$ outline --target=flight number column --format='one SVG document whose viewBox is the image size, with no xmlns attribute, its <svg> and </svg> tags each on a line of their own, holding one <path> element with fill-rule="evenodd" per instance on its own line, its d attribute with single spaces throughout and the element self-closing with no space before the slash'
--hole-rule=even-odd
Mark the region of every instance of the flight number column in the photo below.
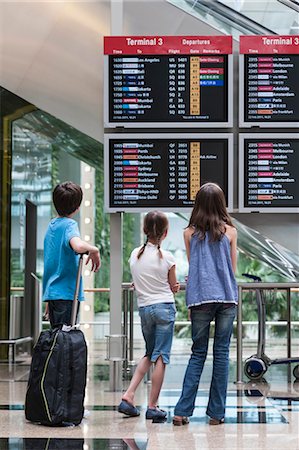
<svg viewBox="0 0 299 450">
<path fill-rule="evenodd" d="M 168 60 L 168 109 L 169 115 L 174 116 L 181 116 L 186 114 L 186 103 L 185 96 L 187 80 L 187 65 L 188 59 L 183 57 L 176 58 L 171 56 Z"/>
<path fill-rule="evenodd" d="M 180 142 L 170 142 L 168 145 L 168 197 L 171 201 L 175 200 L 188 200 L 188 143 Z"/>
</svg>

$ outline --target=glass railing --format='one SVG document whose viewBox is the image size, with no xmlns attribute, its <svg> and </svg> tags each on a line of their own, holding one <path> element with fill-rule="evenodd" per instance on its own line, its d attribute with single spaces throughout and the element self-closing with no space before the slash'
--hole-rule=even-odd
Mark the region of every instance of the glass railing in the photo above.
<svg viewBox="0 0 299 450">
<path fill-rule="evenodd" d="M 260 277 L 265 282 L 299 282 L 299 257 L 298 253 L 293 252 L 255 230 L 249 227 L 234 218 L 233 220 L 238 232 L 238 261 L 237 278 L 238 282 L 243 282 L 242 273 L 251 273 Z M 188 216 L 184 214 L 175 214 L 182 220 L 182 224 L 188 223 Z M 178 259 L 178 254 L 174 256 Z"/>
</svg>

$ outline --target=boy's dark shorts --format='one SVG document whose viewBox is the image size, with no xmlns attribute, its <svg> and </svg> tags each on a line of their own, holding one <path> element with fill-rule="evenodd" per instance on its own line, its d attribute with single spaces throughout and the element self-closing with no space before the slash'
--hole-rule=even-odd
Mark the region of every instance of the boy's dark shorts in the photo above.
<svg viewBox="0 0 299 450">
<path fill-rule="evenodd" d="M 52 328 L 63 325 L 63 324 L 67 325 L 71 325 L 71 314 L 73 302 L 72 300 L 48 300 L 49 310 L 49 317 L 50 323 Z M 78 307 L 77 316 L 78 316 L 80 305 L 80 301 Z"/>
</svg>

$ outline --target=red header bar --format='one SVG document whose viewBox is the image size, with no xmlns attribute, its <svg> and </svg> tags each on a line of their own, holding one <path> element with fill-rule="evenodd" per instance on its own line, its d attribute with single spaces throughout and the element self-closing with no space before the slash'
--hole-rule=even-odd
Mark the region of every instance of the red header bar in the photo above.
<svg viewBox="0 0 299 450">
<path fill-rule="evenodd" d="M 109 37 L 104 37 L 104 55 L 116 55 L 120 54 L 127 55 L 143 54 L 150 55 L 171 55 L 180 54 L 184 55 L 201 54 L 232 54 L 232 36 L 113 36 Z"/>
<path fill-rule="evenodd" d="M 268 36 L 240 36 L 240 54 L 299 54 L 299 36 L 295 35 L 285 35 L 281 36 L 275 35 L 270 35 Z"/>
</svg>

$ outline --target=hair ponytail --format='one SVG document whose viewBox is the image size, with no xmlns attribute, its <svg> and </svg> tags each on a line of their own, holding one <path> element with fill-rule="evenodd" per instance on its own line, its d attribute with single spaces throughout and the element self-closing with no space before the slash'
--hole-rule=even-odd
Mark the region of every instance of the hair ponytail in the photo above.
<svg viewBox="0 0 299 450">
<path fill-rule="evenodd" d="M 159 255 L 160 259 L 164 257 L 160 248 L 160 244 L 163 234 L 167 231 L 168 227 L 168 221 L 167 217 L 164 213 L 157 211 L 151 211 L 145 216 L 144 221 L 144 225 L 143 229 L 145 234 L 147 237 L 146 243 L 142 246 L 138 253 L 137 258 L 139 259 L 144 252 L 149 239 L 153 244 L 157 245 Z"/>
<path fill-rule="evenodd" d="M 145 250 L 145 248 L 148 242 L 148 237 L 147 237 L 145 242 L 141 248 L 140 249 L 137 255 L 137 259 L 139 259 L 141 257 Z"/>
<path fill-rule="evenodd" d="M 160 259 L 164 258 L 163 257 L 162 252 L 160 248 L 160 243 L 161 237 L 159 237 L 157 241 L 157 247 Z"/>
</svg>

